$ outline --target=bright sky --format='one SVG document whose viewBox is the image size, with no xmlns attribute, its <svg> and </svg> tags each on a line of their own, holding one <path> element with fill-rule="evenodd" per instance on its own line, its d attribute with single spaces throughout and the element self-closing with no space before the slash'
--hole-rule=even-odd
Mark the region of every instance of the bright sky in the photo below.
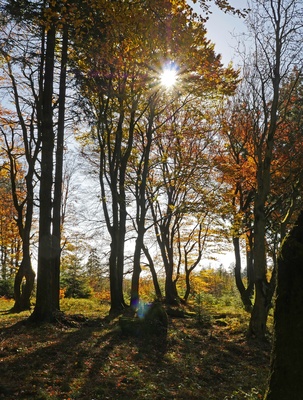
<svg viewBox="0 0 303 400">
<path fill-rule="evenodd" d="M 215 6 L 212 6 L 212 13 L 209 17 L 206 27 L 208 32 L 207 36 L 215 45 L 215 52 L 221 54 L 223 63 L 226 65 L 231 61 L 237 66 L 237 56 L 236 51 L 238 40 L 236 36 L 239 35 L 245 31 L 244 19 L 237 16 L 233 16 L 232 14 L 226 14 Z M 230 0 L 229 2 L 233 7 L 241 9 L 247 7 L 247 0 Z M 198 4 L 191 5 L 197 13 L 201 13 L 201 10 Z"/>
</svg>

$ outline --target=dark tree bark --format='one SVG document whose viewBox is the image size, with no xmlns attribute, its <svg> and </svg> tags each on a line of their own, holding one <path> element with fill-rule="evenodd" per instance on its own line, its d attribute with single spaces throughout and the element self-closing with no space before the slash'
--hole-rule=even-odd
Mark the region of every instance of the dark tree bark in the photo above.
<svg viewBox="0 0 303 400">
<path fill-rule="evenodd" d="M 166 264 L 165 272 L 166 270 L 165 285 L 165 301 L 167 304 L 174 305 L 178 303 L 179 297 L 177 292 L 176 285 L 173 279 L 173 264 L 169 262 L 169 263 Z"/>
<path fill-rule="evenodd" d="M 28 168 L 28 172 L 26 178 L 26 186 L 27 190 L 25 220 L 23 224 L 22 220 L 22 216 L 18 214 L 18 222 L 19 230 L 22 240 L 22 261 L 15 278 L 14 289 L 15 302 L 13 309 L 16 313 L 28 309 L 32 306 L 30 301 L 34 286 L 36 275 L 32 267 L 30 251 L 30 242 L 33 213 L 34 199 L 34 182 L 33 184 L 34 166 L 37 155 L 39 151 L 40 143 L 38 139 L 36 150 L 33 159 L 29 161 Z M 25 284 L 22 285 L 23 278 L 25 278 Z M 20 210 L 22 215 L 22 211 Z"/>
<path fill-rule="evenodd" d="M 112 221 L 110 221 L 106 201 L 103 201 L 103 208 L 107 223 L 108 228 L 111 238 L 111 247 L 109 261 L 110 282 L 111 304 L 110 314 L 115 314 L 120 313 L 125 308 L 125 304 L 123 290 L 124 255 L 126 228 L 126 202 L 122 172 L 120 171 L 120 182 L 117 176 L 119 168 L 116 165 L 110 172 L 110 187 L 112 195 Z M 106 195 L 105 182 L 106 178 L 104 174 L 105 167 L 103 163 L 107 161 L 101 155 L 100 164 L 100 181 L 102 198 L 106 200 Z M 104 149 L 101 149 L 101 154 L 103 153 Z"/>
<path fill-rule="evenodd" d="M 30 246 L 25 243 L 22 245 L 23 249 L 23 254 L 21 263 L 15 277 L 14 286 L 14 296 L 15 302 L 13 307 L 11 311 L 17 313 L 31 308 L 31 297 L 34 286 L 35 280 L 36 275 L 32 267 L 31 262 L 31 257 L 28 251 Z"/>
<path fill-rule="evenodd" d="M 56 159 L 54 190 L 53 211 L 53 239 L 54 237 L 53 246 L 56 246 L 54 253 L 52 271 L 53 269 L 53 282 L 52 286 L 54 306 L 59 310 L 60 276 L 61 243 L 61 234 L 62 224 L 61 211 L 62 195 L 63 173 L 63 161 L 64 141 L 65 119 L 66 87 L 66 76 L 68 53 L 68 29 L 66 24 L 63 29 L 61 56 L 61 68 L 59 94 L 59 106 L 58 125 L 57 136 Z"/>
<path fill-rule="evenodd" d="M 283 243 L 281 252 L 278 259 L 278 266 L 275 314 L 274 315 L 275 327 L 274 340 L 269 387 L 264 400 L 293 400 L 302 398 L 303 388 L 303 372 L 302 368 L 303 350 L 302 338 L 303 334 L 303 266 L 302 262 L 303 258 L 303 212 L 301 212 L 296 224 Z"/>
<path fill-rule="evenodd" d="M 239 237 L 235 237 L 233 238 L 233 242 L 235 257 L 235 267 L 234 271 L 235 275 L 235 280 L 237 288 L 240 294 L 241 298 L 242 301 L 246 311 L 250 312 L 252 308 L 251 296 L 252 294 L 253 284 L 248 284 L 247 288 L 244 286 L 241 275 L 241 266 L 240 245 L 240 241 Z"/>
<path fill-rule="evenodd" d="M 21 201 L 18 200 L 16 176 L 17 170 L 15 159 L 7 142 L 9 161 L 10 159 L 10 170 L 12 194 L 14 206 L 17 212 L 17 216 L 16 221 L 21 239 L 22 243 L 22 260 L 15 277 L 14 286 L 14 296 L 15 302 L 11 312 L 19 312 L 30 309 L 31 305 L 30 299 L 34 287 L 35 277 L 35 273 L 32 267 L 30 252 L 30 240 L 33 212 L 33 207 L 34 203 L 33 198 L 33 184 L 34 166 L 39 149 L 39 145 L 37 142 L 37 145 L 34 157 L 32 158 L 27 145 L 25 150 L 28 163 L 28 171 L 25 179 L 26 183 L 26 199 Z M 24 124 L 22 127 L 24 140 L 27 140 L 26 128 Z M 19 120 L 24 123 L 21 113 L 19 116 Z"/>
<path fill-rule="evenodd" d="M 254 287 L 254 271 L 253 248 L 253 234 L 252 229 L 250 226 L 248 230 L 246 233 L 246 255 L 247 275 L 247 285 L 248 283 L 247 290 L 250 297 L 253 295 Z"/>
<path fill-rule="evenodd" d="M 136 240 L 134 254 L 133 271 L 131 283 L 131 297 L 130 304 L 133 309 L 135 309 L 138 307 L 139 297 L 139 286 L 141 270 L 141 253 L 143 246 L 143 236 L 139 237 L 139 230 L 138 232 L 138 236 Z"/>
<path fill-rule="evenodd" d="M 120 313 L 125 307 L 123 288 L 124 254 L 126 227 L 126 202 L 124 184 L 125 177 L 123 175 L 125 172 L 121 165 L 121 147 L 122 133 L 117 131 L 114 155 L 111 154 L 110 132 L 107 138 L 105 133 L 100 131 L 98 136 L 100 148 L 100 169 L 99 176 L 102 198 L 103 209 L 107 226 L 111 239 L 111 244 L 109 262 L 110 292 L 111 296 L 111 306 L 110 313 L 115 314 Z M 112 214 L 112 219 L 109 215 L 108 205 L 106 199 L 107 192 L 106 185 L 107 179 L 110 183 Z M 106 170 L 109 163 L 109 171 Z"/>
<path fill-rule="evenodd" d="M 268 283 L 266 275 L 266 247 L 265 243 L 266 223 L 265 203 L 269 192 L 270 172 L 270 165 L 266 164 L 266 169 L 257 172 L 261 195 L 255 195 L 254 218 L 254 255 L 255 277 L 255 298 L 249 326 L 249 335 L 254 336 L 260 339 L 265 339 L 267 321 L 270 301 L 268 298 Z M 273 143 L 271 140 L 271 144 L 267 147 L 272 149 Z"/>
<path fill-rule="evenodd" d="M 54 298 L 54 294 L 52 286 L 54 277 L 53 264 L 54 258 L 58 256 L 58 244 L 53 241 L 58 240 L 52 236 L 52 207 L 53 171 L 54 130 L 53 123 L 53 91 L 56 31 L 54 24 L 47 32 L 43 98 L 42 119 L 41 130 L 42 128 L 42 144 L 41 167 L 40 192 L 39 197 L 40 201 L 39 224 L 38 273 L 36 303 L 34 311 L 30 318 L 35 321 L 52 321 L 55 313 L 58 309 L 57 298 Z"/>
<path fill-rule="evenodd" d="M 143 250 L 146 257 L 148 261 L 151 273 L 154 286 L 156 297 L 157 300 L 162 301 L 163 298 L 158 280 L 158 279 L 154 263 L 152 258 L 147 247 L 145 246 L 143 246 Z"/>
<path fill-rule="evenodd" d="M 117 257 L 119 250 L 119 230 L 116 234 L 112 233 L 111 235 L 112 239 L 111 245 L 111 249 L 109 261 L 110 283 L 111 307 L 110 314 L 116 314 L 121 312 L 125 307 L 123 292 L 123 284 L 122 286 L 123 272 L 121 277 L 120 272 L 121 268 L 119 268 L 118 263 L 118 257 Z"/>
</svg>

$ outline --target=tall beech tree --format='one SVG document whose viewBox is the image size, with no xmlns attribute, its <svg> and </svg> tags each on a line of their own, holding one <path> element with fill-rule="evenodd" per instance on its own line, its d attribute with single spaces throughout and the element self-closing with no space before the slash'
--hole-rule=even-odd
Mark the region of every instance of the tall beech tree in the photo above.
<svg viewBox="0 0 303 400">
<path fill-rule="evenodd" d="M 62 223 L 61 214 L 63 166 L 65 123 L 66 83 L 67 71 L 68 39 L 69 10 L 65 2 L 49 2 L 46 7 L 42 8 L 41 21 L 41 26 L 43 33 L 43 42 L 45 46 L 45 52 L 42 88 L 41 129 L 41 161 L 39 203 L 39 236 L 38 259 L 38 273 L 36 303 L 31 319 L 41 321 L 52 321 L 60 307 L 59 299 L 60 287 L 61 227 Z M 60 72 L 58 82 L 58 92 L 55 92 L 56 77 L 55 66 L 57 59 L 56 48 L 59 36 L 61 40 L 61 50 L 59 55 L 60 65 Z M 58 100 L 58 110 L 55 115 L 53 106 L 54 96 Z"/>
<path fill-rule="evenodd" d="M 135 216 L 136 234 L 137 235 L 135 245 L 133 263 L 133 270 L 131 286 L 131 306 L 136 309 L 138 307 L 139 295 L 139 287 L 141 268 L 141 254 L 144 250 L 144 237 L 146 230 L 146 218 L 148 207 L 148 203 L 146 197 L 146 191 L 150 160 L 150 154 L 156 126 L 154 128 L 155 110 L 157 95 L 149 103 L 149 116 L 145 131 L 141 130 L 138 144 L 140 149 L 138 153 L 139 157 L 138 159 L 134 159 L 136 167 L 136 178 L 134 183 L 134 187 L 136 203 L 136 212 Z M 157 282 L 154 278 L 155 288 L 157 288 Z M 150 268 L 154 265 L 150 262 Z M 158 290 L 158 298 L 161 297 Z"/>
<path fill-rule="evenodd" d="M 53 169 L 54 165 L 53 158 L 55 135 L 54 137 L 53 102 L 54 68 L 55 60 L 56 30 L 54 22 L 51 20 L 51 24 L 47 30 L 46 35 L 46 45 L 44 73 L 43 92 L 41 123 L 41 143 L 42 147 L 41 154 L 41 167 L 39 199 L 39 237 L 38 260 L 38 274 L 36 304 L 32 318 L 35 320 L 46 320 L 51 321 L 53 318 L 53 313 L 58 310 L 59 294 L 54 293 L 52 285 L 55 279 L 53 265 L 53 258 L 57 257 L 58 247 L 57 238 L 52 235 L 52 209 Z"/>
</svg>

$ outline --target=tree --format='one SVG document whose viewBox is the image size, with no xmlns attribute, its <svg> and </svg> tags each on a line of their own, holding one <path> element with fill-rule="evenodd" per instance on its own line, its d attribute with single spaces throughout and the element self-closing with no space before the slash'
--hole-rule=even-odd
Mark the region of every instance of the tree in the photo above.
<svg viewBox="0 0 303 400">
<path fill-rule="evenodd" d="M 247 95 L 245 82 L 241 82 L 234 97 L 230 99 L 223 105 L 221 127 L 221 132 L 222 142 L 219 146 L 218 153 L 215 160 L 216 164 L 216 168 L 220 171 L 219 176 L 225 183 L 225 192 L 223 192 L 223 198 L 226 203 L 226 208 L 224 212 L 224 220 L 231 220 L 231 226 L 230 235 L 232 239 L 235 257 L 235 267 L 234 271 L 236 284 L 240 294 L 244 306 L 247 311 L 251 311 L 252 305 L 251 298 L 254 286 L 253 275 L 253 258 L 252 254 L 253 242 L 253 221 L 252 212 L 255 188 L 255 171 L 254 150 L 252 142 L 252 125 L 253 121 L 249 103 L 246 101 Z M 247 285 L 245 285 L 242 278 L 241 247 L 241 242 L 245 242 L 246 258 Z"/>
<path fill-rule="evenodd" d="M 273 258 L 276 259 L 275 242 L 282 243 L 286 235 L 288 227 L 292 225 L 296 220 L 301 208 L 302 181 L 303 177 L 301 165 L 302 165 L 303 150 L 302 137 L 302 104 L 301 100 L 302 94 L 302 72 L 295 69 L 285 81 L 281 88 L 281 113 L 283 113 L 283 121 L 279 125 L 277 131 L 277 139 L 275 145 L 275 152 L 273 161 L 272 176 L 272 189 L 269 200 L 270 206 L 270 231 L 272 234 L 273 252 Z"/>
<path fill-rule="evenodd" d="M 87 262 L 85 266 L 85 272 L 90 284 L 91 288 L 96 292 L 100 292 L 105 288 L 104 280 L 108 281 L 108 268 L 107 264 L 103 265 L 96 248 L 92 248 L 89 254 Z"/>
<path fill-rule="evenodd" d="M 59 298 L 58 294 L 60 289 L 60 268 L 61 246 L 61 241 L 63 221 L 64 217 L 62 208 L 63 192 L 63 177 L 64 173 L 63 169 L 64 153 L 65 123 L 65 108 L 66 104 L 67 76 L 68 49 L 69 33 L 67 23 L 64 23 L 62 30 L 61 56 L 60 65 L 59 90 L 58 97 L 58 125 L 56 139 L 55 169 L 54 178 L 53 212 L 53 227 L 52 234 L 54 239 L 52 245 L 56 248 L 54 252 L 53 263 L 52 269 L 54 274 L 52 287 L 53 297 L 56 301 L 55 307 L 60 310 Z"/>
<path fill-rule="evenodd" d="M 35 158 L 38 153 L 34 152 L 33 160 L 28 153 L 28 169 L 26 177 L 18 161 L 18 155 L 13 155 L 14 143 L 13 139 L 11 148 L 6 135 L 5 136 L 6 148 L 10 166 L 10 171 L 11 189 L 13 202 L 17 215 L 15 219 L 18 227 L 18 232 L 22 242 L 22 260 L 15 277 L 14 290 L 14 296 L 15 302 L 12 311 L 17 312 L 29 309 L 31 305 L 30 300 L 34 286 L 35 278 L 35 273 L 32 267 L 31 260 L 30 249 L 31 233 L 33 217 L 34 197 L 34 182 L 33 178 Z M 20 190 L 21 178 L 25 185 L 26 189 Z"/>
<path fill-rule="evenodd" d="M 39 198 L 40 202 L 39 215 L 39 237 L 37 294 L 35 310 L 32 316 L 33 320 L 45 320 L 52 321 L 56 312 L 60 309 L 59 297 L 60 287 L 60 259 L 61 253 L 62 203 L 63 164 L 65 127 L 66 88 L 68 52 L 68 29 L 73 17 L 67 3 L 50 2 L 46 8 L 42 9 L 41 27 L 45 34 L 45 47 L 44 72 L 41 118 L 41 165 Z M 55 66 L 57 59 L 56 47 L 59 34 L 61 38 L 61 51 L 59 56 L 60 64 L 59 88 L 57 94 L 55 90 L 56 79 Z M 53 99 L 57 95 L 58 113 L 54 114 Z"/>
<path fill-rule="evenodd" d="M 186 303 L 191 293 L 191 275 L 194 270 L 199 264 L 201 260 L 207 246 L 207 241 L 210 235 L 210 225 L 215 221 L 211 221 L 211 218 L 208 218 L 208 211 L 203 215 L 196 215 L 197 220 L 190 230 L 188 235 L 185 237 L 178 232 L 178 242 L 179 254 L 182 255 L 182 249 L 184 256 L 184 260 L 179 260 L 177 273 L 177 277 L 180 274 L 180 270 L 179 266 L 182 261 L 184 262 L 186 289 L 183 299 Z"/>
<path fill-rule="evenodd" d="M 22 250 L 21 239 L 18 233 L 18 227 L 15 220 L 16 216 L 16 211 L 14 207 L 11 192 L 11 184 L 10 179 L 9 166 L 4 162 L 0 168 L 0 194 L 1 198 L 0 211 L 0 255 L 1 273 L 0 271 L 1 280 L 6 281 L 15 277 L 22 254 Z"/>
<path fill-rule="evenodd" d="M 301 33 L 302 26 L 300 18 L 302 6 L 299 1 L 288 0 L 252 2 L 253 7 L 248 20 L 254 43 L 254 53 L 250 58 L 253 62 L 247 76 L 243 74 L 250 87 L 250 92 L 247 100 L 251 105 L 253 113 L 253 131 L 256 171 L 256 187 L 254 195 L 254 208 L 253 212 L 254 226 L 254 245 L 253 249 L 255 297 L 249 328 L 250 334 L 261 338 L 265 335 L 267 318 L 272 291 L 267 281 L 266 245 L 265 241 L 267 217 L 267 203 L 269 198 L 271 183 L 271 175 L 278 127 L 282 120 L 283 113 L 281 109 L 281 85 L 292 69 L 296 64 L 300 64 L 300 51 L 297 45 L 297 40 Z"/>
<path fill-rule="evenodd" d="M 62 258 L 62 271 L 60 281 L 61 292 L 64 292 L 64 297 L 71 298 L 88 298 L 92 295 L 92 290 L 89 284 L 89 280 L 86 273 L 83 263 L 83 251 L 81 251 L 81 242 L 77 236 L 75 245 L 69 244 L 66 247 L 64 254 Z M 100 277 L 96 278 L 100 280 Z"/>
<path fill-rule="evenodd" d="M 138 306 L 139 296 L 139 284 L 141 269 L 141 254 L 144 250 L 144 237 L 146 230 L 146 217 L 148 206 L 146 198 L 146 191 L 149 168 L 150 154 L 155 129 L 153 128 L 156 108 L 155 102 L 157 97 L 156 95 L 155 98 L 150 101 L 148 122 L 145 130 L 139 130 L 141 134 L 141 144 L 141 153 L 137 164 L 135 185 L 136 213 L 135 215 L 136 231 L 137 236 L 135 244 L 133 266 L 133 270 L 131 286 L 131 305 L 135 310 Z M 155 288 L 157 288 L 157 281 L 154 280 Z M 150 263 L 150 267 L 152 267 L 153 263 Z M 158 299 L 159 297 L 159 290 L 158 292 Z"/>
<path fill-rule="evenodd" d="M 256 178 L 256 173 L 258 165 L 256 157 L 258 142 L 255 137 L 256 130 L 253 126 L 257 125 L 253 100 L 249 102 L 251 90 L 245 78 L 237 89 L 237 94 L 227 104 L 223 111 L 222 128 L 223 139 L 216 165 L 222 173 L 221 177 L 227 185 L 225 200 L 231 202 L 224 217 L 233 220 L 231 233 L 236 257 L 235 272 L 236 282 L 245 306 L 250 310 L 251 306 L 250 297 L 254 283 L 253 276 L 253 261 L 254 226 L 253 209 L 257 187 Z M 281 86 L 281 91 L 279 109 L 279 123 L 276 130 L 270 177 L 271 183 L 266 205 L 266 234 L 265 239 L 267 260 L 271 265 L 272 277 L 269 282 L 268 289 L 268 304 L 270 304 L 274 289 L 276 260 L 278 251 L 288 228 L 296 217 L 300 207 L 300 195 L 302 188 L 302 175 L 301 170 L 302 146 L 301 131 L 302 121 L 300 107 L 300 72 L 295 70 L 285 77 Z M 248 279 L 248 284 L 245 288 L 241 275 L 240 239 L 242 239 L 246 248 Z"/>
<path fill-rule="evenodd" d="M 3 62 L 1 66 L 3 81 L 4 96 L 7 104 L 14 104 L 14 109 L 4 109 L 1 118 L 1 133 L 3 140 L 3 146 L 9 166 L 13 204 L 16 210 L 16 220 L 22 244 L 22 260 L 15 277 L 14 294 L 15 298 L 14 311 L 20 311 L 30 308 L 30 298 L 34 286 L 35 274 L 32 267 L 30 252 L 34 206 L 34 191 L 37 183 L 36 174 L 37 162 L 40 150 L 40 137 L 35 116 L 39 101 L 38 90 L 35 83 L 37 76 L 37 67 L 36 63 L 39 57 L 35 52 L 36 37 L 30 29 L 23 27 L 23 34 L 19 33 L 20 24 L 8 20 L 7 24 L 2 27 L 2 41 L 1 54 Z M 22 185 L 23 190 L 19 190 Z"/>
<path fill-rule="evenodd" d="M 303 389 L 301 362 L 303 355 L 303 351 L 301 339 L 303 334 L 303 327 L 302 323 L 303 315 L 303 294 L 302 290 L 303 278 L 302 268 L 303 246 L 303 212 L 301 212 L 295 225 L 284 241 L 278 260 L 277 287 L 275 311 L 274 316 L 275 326 L 273 350 L 271 365 L 271 371 L 269 383 L 269 387 L 265 396 L 265 400 L 277 400 L 296 399 L 301 397 Z"/>
</svg>

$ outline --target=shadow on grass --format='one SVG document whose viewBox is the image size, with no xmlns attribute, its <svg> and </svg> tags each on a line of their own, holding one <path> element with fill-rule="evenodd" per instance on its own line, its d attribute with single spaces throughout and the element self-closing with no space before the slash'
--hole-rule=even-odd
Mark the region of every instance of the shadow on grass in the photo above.
<svg viewBox="0 0 303 400">
<path fill-rule="evenodd" d="M 61 324 L 27 325 L 21 322 L 0 330 L 0 399 L 57 400 L 95 400 L 99 399 L 138 400 L 173 400 L 202 399 L 213 400 L 253 398 L 248 396 L 252 387 L 262 393 L 268 372 L 269 344 L 258 345 L 255 341 L 248 341 L 243 332 L 233 331 L 228 325 L 202 324 L 191 318 L 170 318 L 167 336 L 150 335 L 123 336 L 119 328 L 118 320 L 84 318 L 82 321 L 74 315 L 69 326 Z"/>
<path fill-rule="evenodd" d="M 19 322 L 13 326 L 0 330 L 1 351 L 0 355 L 1 359 L 0 372 L 1 380 L 0 393 L 4 393 L 5 399 L 28 398 L 47 399 L 47 395 L 52 396 L 68 394 L 72 388 L 82 384 L 87 368 L 87 361 L 91 356 L 91 346 L 94 345 L 93 337 L 96 332 L 102 336 L 102 346 L 98 351 L 98 356 L 105 360 L 112 348 L 111 342 L 115 339 L 111 331 L 106 331 L 102 335 L 103 327 L 81 327 L 70 330 L 63 330 L 51 325 L 32 326 Z M 101 343 L 98 339 L 97 346 Z"/>
<path fill-rule="evenodd" d="M 139 369 L 132 360 L 134 355 L 137 360 L 141 359 L 145 363 L 152 352 L 157 364 L 163 356 L 166 349 L 165 340 L 154 350 L 154 339 L 148 338 L 127 338 L 123 337 L 117 326 L 117 321 L 112 321 L 105 319 L 86 320 L 84 324 L 66 328 L 62 326 L 48 324 L 38 325 L 27 324 L 25 320 L 0 330 L 0 397 L 9 400 L 18 399 L 90 399 L 123 398 L 133 399 L 129 395 L 124 386 L 136 387 L 136 379 L 139 375 Z M 143 383 L 139 379 L 138 386 Z"/>
</svg>

